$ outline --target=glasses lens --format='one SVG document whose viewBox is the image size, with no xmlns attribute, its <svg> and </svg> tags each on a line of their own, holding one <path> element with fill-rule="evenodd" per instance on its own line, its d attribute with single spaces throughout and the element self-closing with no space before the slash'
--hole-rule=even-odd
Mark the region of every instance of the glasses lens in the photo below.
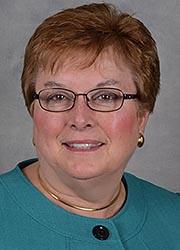
<svg viewBox="0 0 180 250">
<path fill-rule="evenodd" d="M 69 109 L 73 106 L 75 97 L 73 93 L 70 91 L 63 89 L 58 88 L 55 88 L 51 89 L 46 89 L 42 90 L 39 94 L 39 99 L 41 107 L 46 110 L 56 112 L 64 111 Z"/>
<path fill-rule="evenodd" d="M 118 110 L 122 105 L 123 101 L 123 94 L 120 90 L 111 88 L 103 88 L 99 89 L 93 90 L 87 94 L 88 102 L 89 107 L 97 111 L 103 111 L 105 112 Z"/>
</svg>

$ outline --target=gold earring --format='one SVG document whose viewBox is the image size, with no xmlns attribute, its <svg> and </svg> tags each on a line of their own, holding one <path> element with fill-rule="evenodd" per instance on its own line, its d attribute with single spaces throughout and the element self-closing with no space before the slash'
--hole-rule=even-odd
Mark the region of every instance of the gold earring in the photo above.
<svg viewBox="0 0 180 250">
<path fill-rule="evenodd" d="M 143 135 L 144 134 L 140 133 L 140 136 L 139 136 L 137 145 L 140 149 L 144 144 L 145 140 Z"/>
</svg>

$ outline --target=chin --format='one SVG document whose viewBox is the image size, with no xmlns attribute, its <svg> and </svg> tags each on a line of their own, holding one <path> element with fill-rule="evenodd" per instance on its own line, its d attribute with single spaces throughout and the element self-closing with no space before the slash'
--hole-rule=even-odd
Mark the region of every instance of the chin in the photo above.
<svg viewBox="0 0 180 250">
<path fill-rule="evenodd" d="M 102 170 L 99 166 L 98 168 L 96 167 L 100 165 L 95 165 L 97 166 L 89 165 L 83 165 L 83 166 L 79 164 L 79 165 L 69 167 L 69 169 L 66 168 L 65 171 L 68 176 L 74 179 L 81 180 L 88 180 L 101 176 L 103 176 L 107 170 L 103 169 Z"/>
</svg>

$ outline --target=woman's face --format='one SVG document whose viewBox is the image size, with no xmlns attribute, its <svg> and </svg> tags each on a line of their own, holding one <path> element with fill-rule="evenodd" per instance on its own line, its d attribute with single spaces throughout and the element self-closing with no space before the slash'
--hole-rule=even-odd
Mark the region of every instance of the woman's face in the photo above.
<svg viewBox="0 0 180 250">
<path fill-rule="evenodd" d="M 143 132 L 148 115 L 144 112 L 144 116 L 138 117 L 138 105 L 136 100 L 125 100 L 123 106 L 119 110 L 112 112 L 99 112 L 91 110 L 84 102 L 83 96 L 79 96 L 72 110 L 56 113 L 46 111 L 42 109 L 37 101 L 35 101 L 33 114 L 34 130 L 34 139 L 40 163 L 48 169 L 52 169 L 57 173 L 64 178 L 87 179 L 112 175 L 116 176 L 122 173 L 129 159 L 135 150 L 139 136 L 139 132 Z M 125 93 L 136 93 L 136 89 L 131 72 L 122 62 L 118 69 L 114 62 L 107 57 L 104 57 L 97 62 L 96 68 L 95 65 L 79 71 L 67 66 L 60 70 L 55 75 L 44 71 L 38 73 L 36 84 L 36 93 L 45 88 L 62 87 L 78 93 L 85 93 L 97 87 L 113 87 L 121 89 Z"/>
</svg>

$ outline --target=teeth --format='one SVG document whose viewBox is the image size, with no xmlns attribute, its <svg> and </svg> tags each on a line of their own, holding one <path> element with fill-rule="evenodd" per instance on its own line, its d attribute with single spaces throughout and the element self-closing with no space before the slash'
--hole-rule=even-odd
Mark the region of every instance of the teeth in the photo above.
<svg viewBox="0 0 180 250">
<path fill-rule="evenodd" d="M 72 143 L 74 144 L 66 144 L 70 147 L 72 147 L 78 149 L 90 149 L 94 147 L 100 146 L 103 144 L 101 143 L 95 144 L 85 143 L 81 144 L 77 143 Z"/>
</svg>

